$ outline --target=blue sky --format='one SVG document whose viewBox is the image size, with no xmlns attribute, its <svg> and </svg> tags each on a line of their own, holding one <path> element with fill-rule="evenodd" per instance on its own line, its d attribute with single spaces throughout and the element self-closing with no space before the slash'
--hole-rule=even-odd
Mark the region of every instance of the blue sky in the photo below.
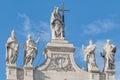
<svg viewBox="0 0 120 80">
<path fill-rule="evenodd" d="M 112 43 L 116 45 L 117 47 L 117 52 L 115 57 L 116 63 L 115 61 L 116 71 L 116 80 L 120 78 L 120 50 L 120 36 L 119 38 L 120 30 L 120 4 L 119 6 L 120 1 L 118 0 L 68 0 L 18 0 L 1 0 L 0 3 L 0 54 L 0 80 L 6 80 L 5 71 L 5 44 L 13 29 L 16 31 L 16 36 L 18 41 L 20 45 L 19 52 L 19 56 L 17 62 L 18 67 L 22 66 L 23 60 L 23 44 L 26 40 L 28 34 L 33 34 L 34 38 L 35 41 L 39 34 L 37 31 L 43 31 L 44 33 L 45 34 L 41 34 L 41 41 L 39 45 L 39 50 L 38 55 L 35 60 L 33 65 L 35 66 L 39 65 L 44 62 L 44 57 L 42 53 L 47 42 L 51 40 L 51 33 L 49 25 L 50 23 L 50 19 L 51 13 L 54 7 L 56 6 L 61 7 L 61 3 L 64 2 L 65 6 L 65 8 L 70 10 L 71 11 L 65 13 L 65 25 L 66 23 L 65 30 L 65 38 L 71 43 L 73 43 L 76 48 L 74 55 L 75 60 L 77 64 L 81 67 L 85 67 L 85 62 L 83 59 L 83 53 L 81 52 L 81 48 L 82 44 L 86 45 L 87 47 L 89 40 L 93 40 L 97 47 L 96 52 L 96 59 L 98 67 L 102 70 L 103 68 L 103 60 L 100 56 L 100 52 L 102 52 L 103 47 L 106 41 L 106 39 L 110 39 Z"/>
</svg>

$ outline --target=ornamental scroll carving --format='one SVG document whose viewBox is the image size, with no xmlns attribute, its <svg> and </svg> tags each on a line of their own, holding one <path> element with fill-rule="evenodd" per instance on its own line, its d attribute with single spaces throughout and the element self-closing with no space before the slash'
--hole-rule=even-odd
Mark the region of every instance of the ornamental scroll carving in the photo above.
<svg viewBox="0 0 120 80">
<path fill-rule="evenodd" d="M 75 71 L 75 70 L 72 65 L 70 59 L 70 55 L 68 54 L 52 54 L 51 57 L 51 61 L 48 67 L 47 66 L 47 70 L 52 71 L 59 71 L 57 72 L 62 71 L 66 71 L 64 72 L 71 71 Z"/>
</svg>

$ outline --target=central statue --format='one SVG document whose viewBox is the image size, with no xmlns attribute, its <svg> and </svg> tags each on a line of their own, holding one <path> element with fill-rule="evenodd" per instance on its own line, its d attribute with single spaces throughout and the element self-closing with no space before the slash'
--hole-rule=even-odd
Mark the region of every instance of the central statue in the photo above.
<svg viewBox="0 0 120 80">
<path fill-rule="evenodd" d="M 49 24 L 51 24 L 52 38 L 53 39 L 64 39 L 64 23 L 61 15 L 59 11 L 59 8 L 57 7 L 55 7 L 52 13 L 51 18 L 51 23 Z"/>
</svg>

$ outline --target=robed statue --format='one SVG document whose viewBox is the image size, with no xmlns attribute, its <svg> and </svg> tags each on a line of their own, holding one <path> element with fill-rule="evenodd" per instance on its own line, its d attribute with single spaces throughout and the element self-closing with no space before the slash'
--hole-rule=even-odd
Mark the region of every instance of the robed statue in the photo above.
<svg viewBox="0 0 120 80">
<path fill-rule="evenodd" d="M 114 70 L 115 66 L 114 68 L 114 59 L 115 61 L 114 57 L 116 52 L 116 46 L 112 44 L 111 44 L 110 40 L 107 40 L 105 45 L 103 49 L 102 57 L 104 58 L 104 71 L 110 70 Z"/>
<path fill-rule="evenodd" d="M 40 38 L 37 39 L 39 40 L 33 41 L 32 39 L 32 35 L 28 35 L 28 39 L 27 40 L 24 44 L 24 64 L 27 65 L 32 65 L 33 61 L 34 60 L 36 56 L 38 51 L 37 46 L 38 42 L 39 44 Z"/>
<path fill-rule="evenodd" d="M 15 64 L 16 60 L 17 60 L 18 50 L 19 45 L 16 39 L 15 35 L 15 31 L 13 30 L 11 33 L 11 35 L 8 39 L 6 43 L 6 60 L 7 64 Z"/>
<path fill-rule="evenodd" d="M 59 8 L 57 7 L 55 7 L 52 13 L 51 18 L 51 23 L 49 24 L 51 24 L 52 38 L 53 39 L 64 39 L 64 23 L 62 19 L 62 17 L 59 11 Z"/>
<path fill-rule="evenodd" d="M 84 45 L 82 45 L 82 49 L 84 54 L 84 59 L 87 63 L 87 71 L 98 70 L 98 68 L 96 64 L 95 57 L 95 53 L 96 45 L 94 44 L 93 43 L 91 39 L 89 42 L 89 44 L 85 49 Z"/>
</svg>

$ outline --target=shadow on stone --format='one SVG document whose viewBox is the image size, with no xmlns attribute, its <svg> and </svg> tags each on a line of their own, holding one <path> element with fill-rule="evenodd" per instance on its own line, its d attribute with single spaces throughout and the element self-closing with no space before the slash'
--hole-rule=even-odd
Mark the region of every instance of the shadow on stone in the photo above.
<svg viewBox="0 0 120 80">
<path fill-rule="evenodd" d="M 36 69 L 36 70 L 33 71 L 34 75 L 33 73 L 34 79 L 35 80 L 46 80 L 46 78 L 49 79 L 51 78 L 47 76 L 42 72 Z"/>
</svg>

